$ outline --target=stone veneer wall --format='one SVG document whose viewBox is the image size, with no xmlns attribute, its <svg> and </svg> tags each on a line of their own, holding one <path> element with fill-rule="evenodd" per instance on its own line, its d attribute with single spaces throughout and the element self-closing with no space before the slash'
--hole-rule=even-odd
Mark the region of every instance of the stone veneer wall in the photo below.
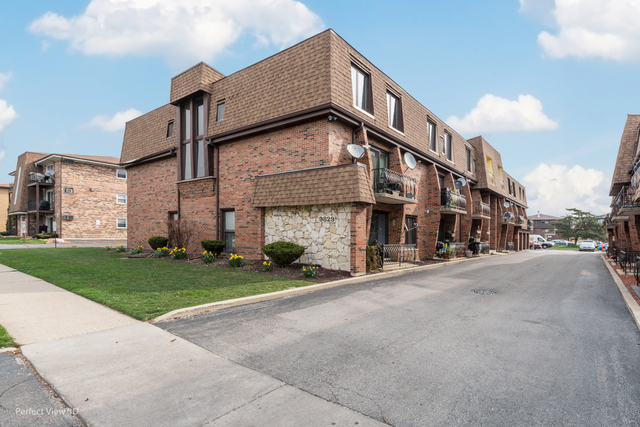
<svg viewBox="0 0 640 427">
<path fill-rule="evenodd" d="M 350 227 L 351 211 L 351 203 L 339 204 L 281 207 L 271 207 L 265 208 L 265 245 L 277 241 L 286 241 L 298 244 L 308 248 L 299 260 L 300 263 L 318 265 L 328 269 L 350 271 L 350 253 L 351 231 Z"/>
</svg>

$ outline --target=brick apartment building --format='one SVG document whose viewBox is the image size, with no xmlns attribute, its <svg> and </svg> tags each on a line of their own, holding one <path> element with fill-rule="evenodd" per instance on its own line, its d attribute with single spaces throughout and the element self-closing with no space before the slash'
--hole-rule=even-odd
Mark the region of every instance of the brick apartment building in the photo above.
<svg viewBox="0 0 640 427">
<path fill-rule="evenodd" d="M 26 152 L 18 157 L 16 170 L 9 175 L 14 177 L 9 210 L 12 234 L 32 236 L 40 232 L 56 232 L 61 238 L 126 239 L 127 233 L 127 184 L 126 169 L 119 167 L 119 159 L 112 157 L 38 153 Z"/>
<path fill-rule="evenodd" d="M 628 115 L 623 131 L 613 175 L 609 194 L 612 198 L 611 212 L 605 216 L 604 227 L 608 235 L 608 242 L 610 246 L 626 250 L 640 251 L 640 243 L 638 231 L 640 230 L 640 146 L 639 142 L 640 128 L 640 115 Z"/>
<path fill-rule="evenodd" d="M 120 161 L 128 172 L 129 219 L 128 246 L 145 245 L 151 235 L 167 235 L 166 220 L 176 218 L 187 219 L 197 225 L 188 252 L 200 253 L 200 239 L 226 239 L 228 248 L 249 258 L 262 259 L 261 245 L 278 240 L 294 241 L 308 248 L 300 261 L 361 274 L 365 271 L 366 243 L 376 240 L 386 245 L 403 244 L 416 248 L 420 258 L 434 257 L 437 241 L 466 242 L 472 236 L 491 243 L 491 249 L 527 249 L 528 229 L 524 188 L 503 171 L 499 153 L 480 137 L 467 141 L 332 31 L 328 30 L 227 77 L 202 62 L 172 78 L 169 103 L 127 123 Z M 360 147 L 357 161 L 346 148 L 352 144 Z M 464 177 L 469 184 L 456 191 L 454 182 Z"/>
<path fill-rule="evenodd" d="M 548 240 L 552 240 L 561 238 L 556 234 L 556 230 L 551 223 L 555 220 L 560 219 L 559 217 L 537 213 L 537 214 L 530 217 L 530 219 L 533 223 L 533 229 L 532 234 L 536 234 L 541 236 Z"/>
<path fill-rule="evenodd" d="M 8 210 L 10 201 L 10 192 L 11 184 L 0 184 L 0 232 L 3 232 L 7 231 Z"/>
</svg>

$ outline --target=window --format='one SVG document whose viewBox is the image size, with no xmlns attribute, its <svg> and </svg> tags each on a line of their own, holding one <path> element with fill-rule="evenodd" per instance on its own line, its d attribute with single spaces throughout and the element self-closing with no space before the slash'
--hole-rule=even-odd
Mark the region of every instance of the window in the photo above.
<svg viewBox="0 0 640 427">
<path fill-rule="evenodd" d="M 64 188 L 64 192 L 67 193 L 72 194 L 74 193 L 74 189 L 72 188 Z"/>
<path fill-rule="evenodd" d="M 427 124 L 427 133 L 429 141 L 429 147 L 431 151 L 437 152 L 436 137 L 436 127 L 435 123 L 428 119 Z"/>
<path fill-rule="evenodd" d="M 116 203 L 119 204 L 126 204 L 127 202 L 127 195 L 122 193 L 118 193 Z"/>
<path fill-rule="evenodd" d="M 223 210 L 222 213 L 222 227 L 224 235 L 222 239 L 226 242 L 225 251 L 229 251 L 235 253 L 235 210 Z"/>
<path fill-rule="evenodd" d="M 181 106 L 181 118 L 180 133 L 181 179 L 185 180 L 207 176 L 208 161 L 207 157 L 209 153 L 206 145 L 204 141 L 208 120 L 205 106 L 210 105 L 203 98 L 188 101 Z"/>
<path fill-rule="evenodd" d="M 453 161 L 452 142 L 452 138 L 451 134 L 445 131 L 444 134 L 444 141 L 446 157 L 448 160 Z"/>
<path fill-rule="evenodd" d="M 440 189 L 444 189 L 445 187 L 444 180 L 444 176 L 442 175 L 438 175 L 438 179 L 440 187 Z"/>
<path fill-rule="evenodd" d="M 467 171 L 471 172 L 472 171 L 471 158 L 471 149 L 470 151 L 467 147 L 466 149 L 466 153 L 467 167 Z"/>
<path fill-rule="evenodd" d="M 366 73 L 359 68 L 352 64 L 351 67 L 352 93 L 354 106 L 371 114 L 373 114 L 373 106 L 371 92 L 371 84 L 370 75 Z"/>
<path fill-rule="evenodd" d="M 493 171 L 492 159 L 488 156 L 486 156 L 486 157 L 487 175 L 488 173 L 490 183 L 495 185 L 495 177 Z"/>
<path fill-rule="evenodd" d="M 175 221 L 179 219 L 179 216 L 177 211 L 168 211 L 168 220 L 173 221 Z"/>
<path fill-rule="evenodd" d="M 217 122 L 223 121 L 224 120 L 225 104 L 226 103 L 222 102 L 217 104 L 216 119 Z"/>
<path fill-rule="evenodd" d="M 417 217 L 413 216 L 405 216 L 405 244 L 417 244 Z"/>
<path fill-rule="evenodd" d="M 74 161 L 69 159 L 65 159 L 64 162 L 64 164 L 69 165 L 74 165 Z"/>
<path fill-rule="evenodd" d="M 166 138 L 168 139 L 172 137 L 173 136 L 173 132 L 174 122 L 172 121 L 170 121 L 167 126 L 167 133 Z"/>
<path fill-rule="evenodd" d="M 505 189 L 505 185 L 503 177 L 503 170 L 501 166 L 498 166 L 498 174 L 500 181 L 502 190 L 503 189 Z"/>
<path fill-rule="evenodd" d="M 54 165 L 52 164 L 46 166 L 46 173 L 48 174 L 52 174 L 54 171 Z"/>
<path fill-rule="evenodd" d="M 124 169 L 118 169 L 116 174 L 117 178 L 126 179 L 127 177 L 127 171 Z"/>
<path fill-rule="evenodd" d="M 472 161 L 473 165 L 473 169 L 472 172 L 475 173 L 476 173 L 476 161 L 474 158 Z"/>
<path fill-rule="evenodd" d="M 126 229 L 127 227 L 127 218 L 117 218 L 117 221 L 116 228 L 121 229 Z"/>
<path fill-rule="evenodd" d="M 403 124 L 401 104 L 401 99 L 396 95 L 388 91 L 387 92 L 388 121 L 388 125 L 396 130 L 402 132 L 404 131 Z"/>
<path fill-rule="evenodd" d="M 541 230 L 545 233 L 546 233 L 550 230 L 546 229 Z"/>
<path fill-rule="evenodd" d="M 507 179 L 508 183 L 508 189 L 509 187 L 508 191 L 511 196 L 512 192 L 512 189 L 511 182 L 510 178 Z"/>
</svg>

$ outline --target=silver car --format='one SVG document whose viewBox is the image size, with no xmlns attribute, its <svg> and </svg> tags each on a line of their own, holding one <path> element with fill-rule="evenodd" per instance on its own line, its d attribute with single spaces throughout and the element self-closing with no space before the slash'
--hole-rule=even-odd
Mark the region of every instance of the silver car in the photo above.
<svg viewBox="0 0 640 427">
<path fill-rule="evenodd" d="M 592 240 L 585 240 L 578 242 L 579 251 L 595 251 L 595 242 Z"/>
</svg>

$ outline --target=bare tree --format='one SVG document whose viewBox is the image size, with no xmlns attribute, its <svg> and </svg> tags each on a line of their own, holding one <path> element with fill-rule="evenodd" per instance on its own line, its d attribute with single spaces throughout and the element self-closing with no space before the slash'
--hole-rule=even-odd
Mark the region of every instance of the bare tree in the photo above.
<svg viewBox="0 0 640 427">
<path fill-rule="evenodd" d="M 190 241 L 195 227 L 193 223 L 186 219 L 176 219 L 178 220 L 169 219 L 167 221 L 168 235 L 170 244 L 177 248 L 186 248 Z"/>
</svg>

